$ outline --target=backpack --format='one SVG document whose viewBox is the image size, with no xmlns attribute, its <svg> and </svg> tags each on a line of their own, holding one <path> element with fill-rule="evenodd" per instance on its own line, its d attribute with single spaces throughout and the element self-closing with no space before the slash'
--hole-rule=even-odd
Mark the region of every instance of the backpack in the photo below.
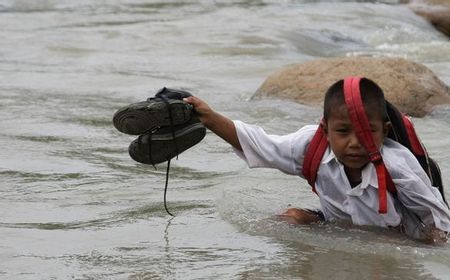
<svg viewBox="0 0 450 280">
<path fill-rule="evenodd" d="M 383 161 L 381 155 L 373 142 L 368 121 L 360 95 L 359 88 L 360 77 L 349 77 L 344 80 L 344 94 L 350 118 L 354 126 L 356 134 L 361 143 L 369 153 L 369 158 L 376 168 L 379 187 L 379 213 L 387 213 L 387 195 L 386 191 L 395 194 L 396 192 L 395 186 Z M 387 137 L 393 139 L 409 149 L 415 156 L 430 179 L 433 186 L 437 187 L 442 196 L 444 202 L 448 205 L 445 199 L 440 169 L 436 161 L 431 158 L 417 135 L 412 122 L 406 115 L 402 113 L 392 104 L 386 101 L 387 113 L 392 126 Z M 323 120 L 322 120 L 309 145 L 304 158 L 302 173 L 315 192 L 315 185 L 317 173 L 323 156 L 328 146 L 328 142 L 325 134 L 323 130 Z"/>
</svg>

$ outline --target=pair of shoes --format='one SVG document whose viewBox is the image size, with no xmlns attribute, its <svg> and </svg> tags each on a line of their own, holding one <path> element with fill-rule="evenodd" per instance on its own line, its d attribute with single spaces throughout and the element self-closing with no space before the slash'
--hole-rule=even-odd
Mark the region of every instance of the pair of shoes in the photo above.
<svg viewBox="0 0 450 280">
<path fill-rule="evenodd" d="M 129 145 L 129 153 L 132 159 L 141 163 L 153 165 L 168 161 L 201 141 L 204 137 L 206 133 L 206 129 L 196 115 L 192 105 L 185 103 L 182 99 L 192 95 L 185 91 L 163 88 L 153 97 L 141 102 L 131 104 L 120 109 L 113 115 L 113 125 L 121 132 L 133 135 L 140 135 Z"/>
<path fill-rule="evenodd" d="M 170 160 L 184 151 L 197 144 L 205 137 L 206 129 L 200 121 L 191 105 L 183 102 L 183 99 L 192 95 L 185 91 L 163 88 L 153 97 L 141 102 L 131 104 L 120 109 L 113 115 L 113 125 L 121 132 L 133 135 L 140 135 L 129 146 L 129 153 L 132 159 L 141 163 L 153 165 L 167 161 L 167 167 L 164 194 L 164 206 L 166 211 L 169 215 L 174 216 L 167 208 L 166 197 L 169 176 Z"/>
</svg>

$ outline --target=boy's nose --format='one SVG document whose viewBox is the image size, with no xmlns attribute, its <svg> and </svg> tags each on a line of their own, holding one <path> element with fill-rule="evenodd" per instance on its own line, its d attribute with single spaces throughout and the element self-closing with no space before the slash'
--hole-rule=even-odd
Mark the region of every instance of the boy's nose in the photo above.
<svg viewBox="0 0 450 280">
<path fill-rule="evenodd" d="M 351 137 L 350 135 L 349 145 L 350 147 L 355 148 L 361 148 L 362 146 L 358 138 L 355 133 L 352 133 Z"/>
</svg>

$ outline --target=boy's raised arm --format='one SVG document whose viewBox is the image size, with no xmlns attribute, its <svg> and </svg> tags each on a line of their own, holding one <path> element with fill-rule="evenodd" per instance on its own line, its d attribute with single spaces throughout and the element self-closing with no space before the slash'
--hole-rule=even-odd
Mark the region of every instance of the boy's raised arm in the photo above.
<svg viewBox="0 0 450 280">
<path fill-rule="evenodd" d="M 199 98 L 194 96 L 191 96 L 184 99 L 184 101 L 194 106 L 199 118 L 205 127 L 206 127 L 230 144 L 235 148 L 242 151 L 242 148 L 239 141 L 236 130 L 235 126 L 232 120 L 222 115 L 210 108 L 208 104 Z"/>
</svg>

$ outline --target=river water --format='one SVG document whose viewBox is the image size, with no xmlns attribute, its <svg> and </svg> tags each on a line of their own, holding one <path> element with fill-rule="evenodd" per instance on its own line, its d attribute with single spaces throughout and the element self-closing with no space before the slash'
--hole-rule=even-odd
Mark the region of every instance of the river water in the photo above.
<svg viewBox="0 0 450 280">
<path fill-rule="evenodd" d="M 387 231 L 331 224 L 293 227 L 273 219 L 273 215 L 288 206 L 315 207 L 319 202 L 305 182 L 296 177 L 265 169 L 248 169 L 217 136 L 209 132 L 201 143 L 180 155 L 172 164 L 168 194 L 168 208 L 177 216 L 173 219 L 165 213 L 163 203 L 165 164 L 155 168 L 134 162 L 127 154 L 128 145 L 135 137 L 118 133 L 111 124 L 112 115 L 119 107 L 145 99 L 164 86 L 185 89 L 204 99 L 213 107 L 227 116 L 263 126 L 268 132 L 280 134 L 291 132 L 305 124 L 318 122 L 321 110 L 282 100 L 251 100 L 252 95 L 268 75 L 287 65 L 318 58 L 361 55 L 403 57 L 426 65 L 450 85 L 450 41 L 409 9 L 392 1 L 337 1 L 251 0 L 245 1 L 59 0 L 1 0 L 0 5 L 0 239 L 0 279 L 364 279 L 450 279 L 450 245 L 439 247 L 428 246 Z M 449 107 L 440 107 L 424 119 L 414 119 L 417 128 L 431 155 L 440 162 L 446 186 L 450 186 Z"/>
</svg>

